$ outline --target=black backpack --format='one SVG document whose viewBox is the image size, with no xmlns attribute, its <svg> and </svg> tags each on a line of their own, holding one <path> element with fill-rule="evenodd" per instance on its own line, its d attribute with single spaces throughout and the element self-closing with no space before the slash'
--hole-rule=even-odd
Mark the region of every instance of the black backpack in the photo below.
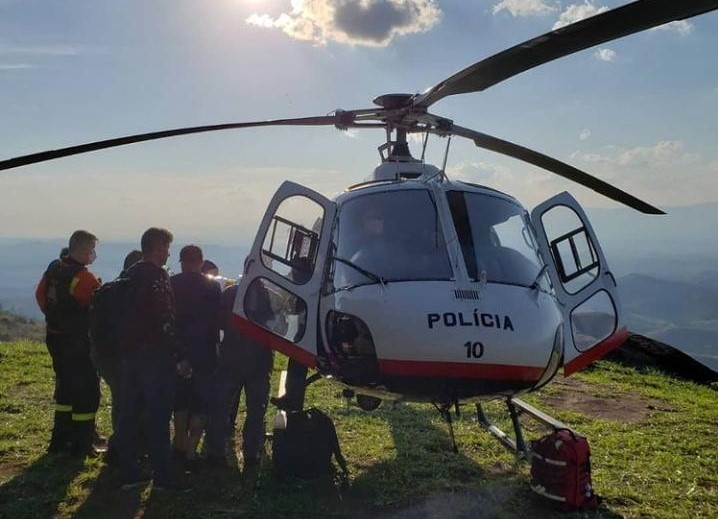
<svg viewBox="0 0 718 519">
<path fill-rule="evenodd" d="M 132 278 L 120 275 L 116 280 L 105 283 L 95 290 L 89 309 L 89 333 L 92 344 L 97 354 L 103 357 L 117 357 L 126 331 L 130 325 L 131 311 L 134 293 L 134 283 Z"/>
<path fill-rule="evenodd" d="M 346 481 L 348 473 L 346 462 L 341 452 L 335 427 L 332 421 L 325 413 L 314 407 L 303 411 L 296 411 L 287 413 L 287 425 L 285 429 L 275 430 L 273 438 L 273 461 L 275 469 L 283 474 L 303 478 L 310 478 L 326 475 L 334 475 L 336 471 L 331 459 L 334 457 L 342 472 L 342 479 Z"/>
</svg>

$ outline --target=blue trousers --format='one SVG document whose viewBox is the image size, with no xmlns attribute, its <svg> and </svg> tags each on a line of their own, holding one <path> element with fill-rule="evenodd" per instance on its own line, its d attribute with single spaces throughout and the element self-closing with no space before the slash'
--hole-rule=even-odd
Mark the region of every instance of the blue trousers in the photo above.
<svg viewBox="0 0 718 519">
<path fill-rule="evenodd" d="M 120 375 L 120 391 L 117 442 L 122 476 L 124 481 L 133 481 L 139 477 L 137 464 L 139 428 L 142 423 L 146 429 L 144 433 L 146 440 L 155 483 L 165 485 L 170 481 L 170 438 L 169 425 L 173 407 L 176 378 L 176 363 L 170 355 L 152 355 L 152 346 L 146 346 L 135 357 L 122 360 Z"/>
</svg>

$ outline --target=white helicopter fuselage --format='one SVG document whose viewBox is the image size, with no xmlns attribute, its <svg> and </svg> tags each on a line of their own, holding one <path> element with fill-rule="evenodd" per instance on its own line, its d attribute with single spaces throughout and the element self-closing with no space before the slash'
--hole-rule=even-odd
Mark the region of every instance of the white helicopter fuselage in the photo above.
<svg viewBox="0 0 718 519">
<path fill-rule="evenodd" d="M 476 299 L 463 300 L 456 297 L 456 284 L 451 281 L 389 283 L 384 287 L 374 285 L 356 288 L 352 294 L 340 293 L 322 298 L 321 308 L 361 317 L 369 329 L 379 331 L 373 335 L 380 382 L 369 384 L 369 395 L 387 392 L 397 395 L 411 394 L 416 399 L 423 397 L 434 401 L 438 390 L 443 396 L 463 399 L 531 388 L 546 372 L 554 345 L 556 330 L 561 327 L 562 317 L 552 296 L 519 287 L 487 283 Z M 554 371 L 560 366 L 557 362 L 553 367 Z"/>
<path fill-rule="evenodd" d="M 376 180 L 353 186 L 332 200 L 288 181 L 276 193 L 261 225 L 240 284 L 235 309 L 238 325 L 255 339 L 366 394 L 418 401 L 450 402 L 460 400 L 479 400 L 529 391 L 547 383 L 562 365 L 568 374 L 621 343 L 625 336 L 615 286 L 594 235 L 577 203 L 565 193 L 530 216 L 513 197 L 486 187 L 446 179 L 435 167 L 422 164 L 383 163 L 375 173 Z M 572 210 L 578 223 L 568 230 L 559 224 L 557 240 L 545 237 L 545 213 L 555 207 Z M 252 310 L 253 292 L 259 288 L 270 297 L 264 313 Z M 555 259 L 568 249 L 567 257 Z"/>
</svg>

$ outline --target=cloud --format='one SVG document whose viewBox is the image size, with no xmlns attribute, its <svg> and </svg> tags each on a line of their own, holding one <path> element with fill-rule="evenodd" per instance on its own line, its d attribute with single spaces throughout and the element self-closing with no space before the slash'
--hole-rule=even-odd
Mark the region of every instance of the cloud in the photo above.
<svg viewBox="0 0 718 519">
<path fill-rule="evenodd" d="M 292 9 L 290 13 L 283 13 L 274 18 L 266 14 L 251 14 L 245 22 L 258 27 L 279 29 L 289 36 L 302 41 L 310 41 L 321 46 L 333 42 L 349 45 L 359 45 L 377 47 L 387 46 L 398 37 L 410 34 L 427 31 L 439 21 L 442 13 L 435 0 L 291 0 Z"/>
<path fill-rule="evenodd" d="M 607 6 L 596 7 L 590 0 L 586 0 L 584 4 L 573 4 L 567 7 L 559 16 L 559 18 L 552 28 L 552 31 L 587 18 L 591 17 L 609 10 Z"/>
<path fill-rule="evenodd" d="M 91 220 L 92 230 L 104 239 L 113 240 L 135 239 L 150 225 L 161 226 L 186 236 L 201 237 L 203 242 L 251 244 L 267 205 L 277 188 L 288 178 L 329 196 L 342 190 L 347 183 L 341 172 L 332 169 L 267 167 L 232 168 L 226 171 L 204 172 L 200 175 L 180 175 L 170 170 L 127 171 L 121 166 L 79 171 L 72 166 L 37 165 L 27 170 L 11 170 L 0 174 L 0 221 L 12 223 L 0 228 L 0 237 L 39 237 L 66 236 L 69 230 L 88 227 Z M 69 203 L 77 193 L 77 185 L 93 194 L 80 204 Z M 32 201 L 43 200 L 40 205 Z"/>
<path fill-rule="evenodd" d="M 575 194 L 577 190 L 577 185 L 547 171 L 522 162 L 509 159 L 490 154 L 488 160 L 474 161 L 464 161 L 447 168 L 448 177 L 454 180 L 462 180 L 493 188 L 514 197 L 526 208 L 531 208 L 560 192 L 568 190 Z M 598 203 L 605 204 L 605 200 Z M 593 197 L 590 202 L 595 202 Z"/>
<path fill-rule="evenodd" d="M 692 32 L 693 26 L 689 21 L 685 20 L 680 20 L 674 21 L 668 23 L 651 29 L 651 30 L 664 31 L 670 31 L 677 32 L 682 35 L 687 35 Z"/>
<path fill-rule="evenodd" d="M 582 141 L 584 141 L 590 138 L 591 134 L 591 132 L 588 128 L 584 128 L 580 133 L 579 135 L 579 139 Z"/>
<path fill-rule="evenodd" d="M 718 177 L 715 173 L 718 162 L 715 158 L 705 158 L 687 149 L 681 141 L 664 140 L 651 145 L 628 148 L 610 146 L 596 152 L 572 154 L 571 163 L 579 168 L 647 201 L 667 206 L 686 205 L 718 201 Z"/>
<path fill-rule="evenodd" d="M 27 69 L 34 68 L 32 65 L 25 63 L 8 64 L 4 64 L 0 63 L 0 70 L 12 70 Z"/>
<path fill-rule="evenodd" d="M 358 139 L 359 137 L 359 129 L 354 128 L 354 129 L 351 128 L 340 132 L 340 135 L 346 137 L 353 139 Z"/>
<path fill-rule="evenodd" d="M 7 70 L 15 70 L 36 68 L 35 63 L 27 63 L 26 61 L 33 62 L 43 58 L 59 58 L 77 56 L 88 52 L 86 49 L 82 49 L 78 47 L 60 44 L 54 45 L 41 45 L 37 46 L 29 45 L 16 45 L 0 44 L 0 56 L 5 56 L 10 57 L 5 59 L 22 61 L 18 63 L 0 63 L 0 71 Z"/>
<path fill-rule="evenodd" d="M 601 61 L 611 62 L 615 60 L 616 52 L 611 49 L 607 48 L 601 48 L 596 50 L 594 54 L 595 58 Z"/>
<path fill-rule="evenodd" d="M 653 144 L 628 148 L 616 146 L 608 146 L 595 151 L 576 151 L 568 157 L 555 157 L 642 199 L 660 206 L 674 206 L 718 202 L 718 160 L 717 156 L 704 157 L 690 150 L 680 141 L 664 140 Z M 460 162 L 448 168 L 449 178 L 478 183 L 501 191 L 515 197 L 527 207 L 533 207 L 557 193 L 567 190 L 576 196 L 581 204 L 591 207 L 616 206 L 609 199 L 575 183 L 531 165 L 489 153 L 486 160 Z"/>
<path fill-rule="evenodd" d="M 588 163 L 603 163 L 626 168 L 647 167 L 663 167 L 669 165 L 692 160 L 693 156 L 685 153 L 683 143 L 679 141 L 660 141 L 652 146 L 629 148 L 631 149 L 610 148 L 604 153 L 575 154 L 575 156 Z"/>
<path fill-rule="evenodd" d="M 556 7 L 547 5 L 543 0 L 503 0 L 494 6 L 492 12 L 496 14 L 504 10 L 508 11 L 513 17 L 537 15 L 557 10 Z"/>
<path fill-rule="evenodd" d="M 77 47 L 66 45 L 59 44 L 55 45 L 33 46 L 0 46 L 0 54 L 18 54 L 25 55 L 48 56 L 76 56 L 82 54 L 83 51 Z"/>
</svg>

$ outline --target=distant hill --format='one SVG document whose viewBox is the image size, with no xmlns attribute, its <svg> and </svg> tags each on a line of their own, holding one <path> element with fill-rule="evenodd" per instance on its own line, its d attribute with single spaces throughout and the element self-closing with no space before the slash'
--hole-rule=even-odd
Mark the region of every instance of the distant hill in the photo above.
<svg viewBox="0 0 718 519">
<path fill-rule="evenodd" d="M 675 346 L 718 371 L 718 286 L 708 283 L 669 281 L 651 276 L 633 274 L 618 279 L 619 290 L 624 310 L 627 315 L 627 323 L 630 330 L 658 341 Z"/>
<path fill-rule="evenodd" d="M 718 230 L 714 224 L 718 219 L 718 202 L 684 207 L 664 207 L 666 215 L 646 215 L 627 208 L 604 209 L 587 207 L 586 211 L 602 245 L 609 249 L 609 255 L 623 251 L 637 257 L 647 254 L 659 253 L 659 256 L 669 255 L 690 256 L 706 256 L 718 251 Z"/>
<path fill-rule="evenodd" d="M 8 311 L 34 318 L 42 318 L 34 299 L 34 290 L 49 262 L 58 256 L 61 248 L 66 245 L 66 240 L 55 239 L 39 240 L 0 238 L 0 305 Z M 97 248 L 98 258 L 90 269 L 103 280 L 112 280 L 119 274 L 125 257 L 128 252 L 139 247 L 139 243 L 124 243 L 100 241 Z M 206 258 L 213 261 L 219 266 L 221 274 L 231 278 L 240 275 L 248 247 L 242 246 L 202 245 Z M 168 264 L 170 271 L 178 272 L 180 268 L 178 250 L 184 243 L 179 242 L 174 248 Z"/>
<path fill-rule="evenodd" d="M 4 311 L 0 309 L 0 342 L 13 342 L 22 339 L 27 339 L 38 342 L 45 342 L 45 326 L 44 322 L 20 316 Z"/>
<path fill-rule="evenodd" d="M 667 208 L 667 216 L 646 216 L 628 209 L 591 209 L 587 211 L 595 228 L 612 270 L 617 279 L 630 330 L 679 348 L 718 370 L 718 246 L 718 227 L 713 222 L 718 221 L 718 203 L 684 208 Z M 34 301 L 34 289 L 49 261 L 56 257 L 66 240 L 36 240 L 0 238 L 0 306 L 14 313 L 37 319 L 42 317 Z M 105 280 L 113 279 L 119 272 L 124 256 L 139 244 L 101 241 L 98 247 L 98 259 L 91 269 Z M 249 245 L 202 245 L 207 257 L 218 263 L 222 274 L 233 277 L 240 273 Z M 180 242 L 175 245 L 169 264 L 170 270 L 179 271 L 177 250 L 184 244 Z"/>
<path fill-rule="evenodd" d="M 692 324 L 707 321 L 718 320 L 718 288 L 697 283 L 673 281 L 639 274 L 632 274 L 619 279 L 619 289 L 625 309 L 629 312 L 648 316 L 676 324 Z"/>
<path fill-rule="evenodd" d="M 685 345 L 684 350 L 699 361 L 718 372 L 718 330 L 703 330 L 677 327 L 669 329 L 654 335 L 656 340 L 666 344 L 678 344 Z"/>
</svg>

